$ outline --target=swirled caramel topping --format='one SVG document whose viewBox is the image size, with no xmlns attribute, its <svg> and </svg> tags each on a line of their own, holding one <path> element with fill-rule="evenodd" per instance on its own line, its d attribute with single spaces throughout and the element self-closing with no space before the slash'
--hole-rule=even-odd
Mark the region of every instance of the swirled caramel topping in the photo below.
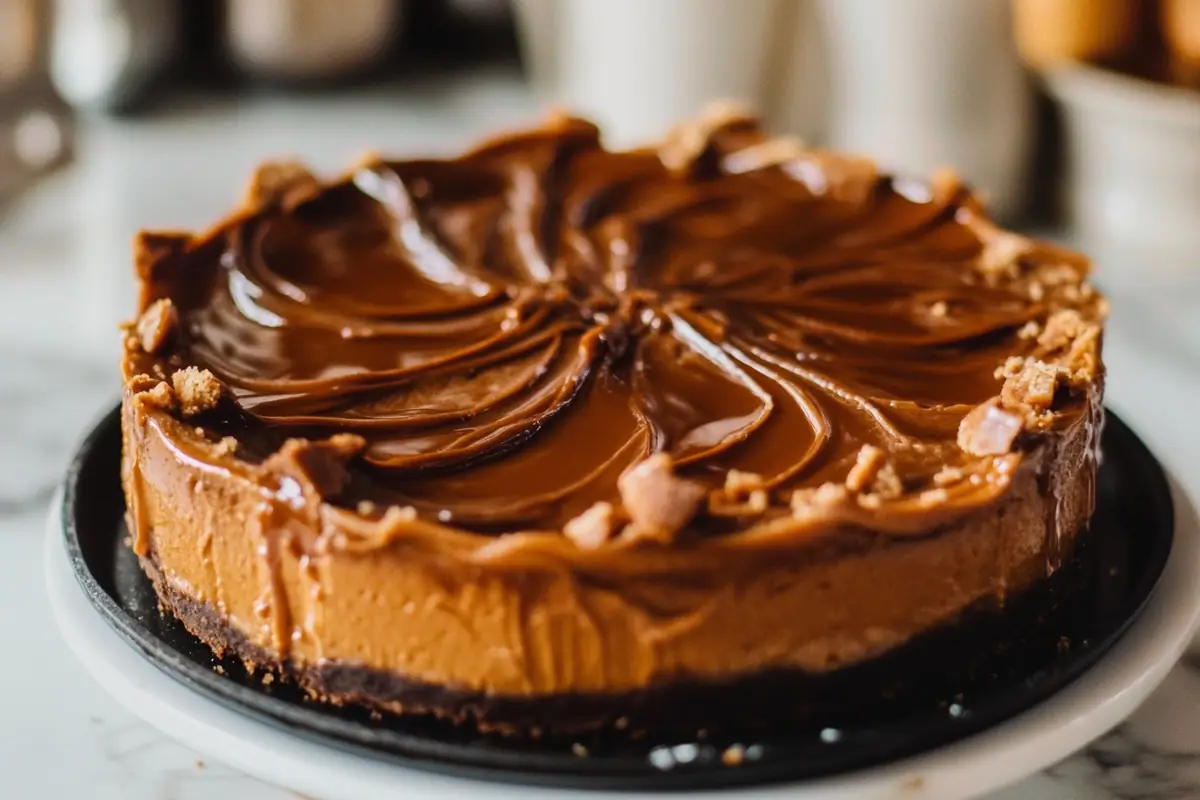
<svg viewBox="0 0 1200 800">
<path fill-rule="evenodd" d="M 928 184 L 881 175 L 866 161 L 765 137 L 752 119 L 726 113 L 680 128 L 659 148 L 611 153 L 587 121 L 561 117 L 539 129 L 491 141 L 453 160 L 369 161 L 328 185 L 295 166 L 264 169 L 243 211 L 203 237 L 143 236 L 141 259 L 146 314 L 131 338 L 127 377 L 193 370 L 183 383 L 222 396 L 194 417 L 214 442 L 233 435 L 242 464 L 268 471 L 288 440 L 354 435 L 340 480 L 317 483 L 325 501 L 374 519 L 397 506 L 416 519 L 475 532 L 564 531 L 582 547 L 750 531 L 759 536 L 846 521 L 882 531 L 917 532 L 1000 494 L 1022 458 L 1053 432 L 1080 421 L 1088 394 L 1097 391 L 1100 300 L 1085 281 L 1087 262 L 1079 256 L 998 230 L 969 190 L 945 174 Z"/>
</svg>

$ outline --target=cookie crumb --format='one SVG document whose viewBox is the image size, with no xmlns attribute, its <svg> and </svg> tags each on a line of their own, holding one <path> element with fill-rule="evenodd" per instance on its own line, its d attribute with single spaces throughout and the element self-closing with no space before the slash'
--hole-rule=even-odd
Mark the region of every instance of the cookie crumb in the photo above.
<svg viewBox="0 0 1200 800">
<path fill-rule="evenodd" d="M 965 477 L 965 473 L 961 468 L 945 465 L 933 476 L 933 482 L 936 487 L 943 487 L 955 483 L 961 480 Z"/>
<path fill-rule="evenodd" d="M 217 456 L 227 456 L 236 454 L 238 446 L 238 442 L 236 438 L 232 436 L 225 436 L 215 444 L 214 451 Z"/>
<path fill-rule="evenodd" d="M 212 410 L 217 406 L 222 394 L 222 386 L 216 377 L 208 370 L 188 367 L 173 373 L 172 380 L 174 390 L 179 399 L 181 412 L 186 418 Z"/>
<path fill-rule="evenodd" d="M 243 197 L 243 204 L 250 208 L 258 209 L 276 203 L 280 203 L 290 206 L 319 189 L 319 181 L 307 168 L 304 164 L 298 161 L 266 162 L 257 168 Z"/>
<path fill-rule="evenodd" d="M 733 174 L 747 173 L 782 165 L 800 158 L 806 154 L 807 149 L 802 140 L 793 136 L 779 136 L 731 153 L 724 158 L 723 167 L 726 172 Z"/>
<path fill-rule="evenodd" d="M 175 393 L 169 385 L 165 382 L 159 382 L 150 389 L 142 392 L 142 396 L 149 403 L 154 406 L 164 410 L 173 410 L 176 406 L 177 397 Z"/>
<path fill-rule="evenodd" d="M 1075 339 L 1083 333 L 1087 326 L 1080 313 L 1073 309 L 1063 309 L 1053 313 L 1048 319 L 1044 330 L 1037 338 L 1038 345 L 1047 354 L 1067 348 Z"/>
<path fill-rule="evenodd" d="M 855 465 L 851 469 L 846 478 L 845 482 L 847 489 L 853 492 L 861 492 L 874 481 L 877 475 L 887 462 L 884 452 L 879 448 L 869 444 L 864 444 L 858 452 Z"/>
<path fill-rule="evenodd" d="M 1033 243 L 1025 237 L 997 229 L 990 229 L 986 231 L 982 250 L 976 260 L 976 267 L 989 284 L 993 285 L 1003 278 L 1013 279 L 1019 275 L 1022 261 L 1033 249 Z"/>
<path fill-rule="evenodd" d="M 1061 378 L 1065 377 L 1068 370 L 1064 367 L 1032 358 L 1025 360 L 1020 371 L 1007 377 L 1001 391 L 1001 403 L 1008 408 L 1028 408 L 1037 411 L 1045 411 L 1052 407 L 1057 389 Z"/>
<path fill-rule="evenodd" d="M 615 510 L 610 502 L 597 502 L 580 514 L 567 522 L 564 528 L 564 534 L 582 549 L 593 549 L 599 547 L 611 538 L 615 529 Z"/>
<path fill-rule="evenodd" d="M 883 499 L 890 499 L 900 496 L 903 492 L 903 485 L 892 464 L 888 463 L 879 470 L 870 488 L 872 493 L 879 496 Z"/>
<path fill-rule="evenodd" d="M 924 507 L 931 507 L 945 503 L 949 499 L 949 494 L 945 488 L 936 488 L 923 491 L 917 498 L 918 504 Z"/>
<path fill-rule="evenodd" d="M 139 318 L 136 325 L 137 341 L 146 353 L 155 354 L 164 348 L 178 328 L 179 318 L 175 306 L 169 298 L 163 298 L 152 303 Z"/>
<path fill-rule="evenodd" d="M 633 523 L 621 534 L 640 539 L 670 541 L 694 516 L 707 491 L 699 484 L 677 477 L 674 473 L 674 462 L 668 454 L 659 452 L 653 455 L 623 473 L 618 480 L 618 488 L 624 508 Z"/>
<path fill-rule="evenodd" d="M 1004 363 L 994 371 L 993 376 L 999 380 L 1004 380 L 1018 375 L 1025 365 L 1025 359 L 1018 356 L 1014 356 L 1006 359 Z"/>
<path fill-rule="evenodd" d="M 767 510 L 769 503 L 769 497 L 765 481 L 759 474 L 735 469 L 727 471 L 724 487 L 720 491 L 714 492 L 709 496 L 708 510 L 711 515 L 724 517 L 759 515 Z"/>
<path fill-rule="evenodd" d="M 1002 455 L 1011 452 L 1012 447 L 1023 428 L 1022 418 L 1011 412 L 1000 407 L 998 399 L 994 398 L 977 406 L 964 417 L 959 427 L 957 441 L 960 448 L 966 453 L 979 456 L 994 455 Z"/>
<path fill-rule="evenodd" d="M 880 495 L 868 493 L 860 495 L 857 499 L 858 504 L 863 508 L 870 510 L 877 510 L 882 507 L 883 499 Z"/>
<path fill-rule="evenodd" d="M 818 487 L 798 489 L 791 495 L 791 507 L 793 518 L 799 521 L 805 521 L 828 513 L 839 506 L 843 505 L 849 500 L 849 492 L 843 484 L 828 482 Z"/>
<path fill-rule="evenodd" d="M 676 173 L 686 173 L 706 151 L 714 134 L 721 129 L 739 121 L 754 121 L 754 116 L 744 107 L 732 101 L 715 101 L 707 105 L 695 119 L 685 121 L 671 129 L 658 149 L 658 156 L 663 165 L 669 170 Z"/>
</svg>

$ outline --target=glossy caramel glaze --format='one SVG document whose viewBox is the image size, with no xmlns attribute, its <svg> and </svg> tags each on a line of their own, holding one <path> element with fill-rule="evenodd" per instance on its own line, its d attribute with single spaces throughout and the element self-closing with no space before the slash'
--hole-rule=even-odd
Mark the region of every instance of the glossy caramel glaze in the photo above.
<svg viewBox="0 0 1200 800">
<path fill-rule="evenodd" d="M 622 509 L 617 477 L 654 452 L 670 453 L 676 473 L 719 494 L 731 469 L 760 477 L 769 505 L 748 515 L 761 522 L 789 515 L 792 491 L 844 480 L 865 445 L 878 447 L 902 486 L 855 510 L 856 521 L 883 530 L 924 530 L 927 516 L 979 505 L 1003 490 L 1015 461 L 963 454 L 956 437 L 967 411 L 1000 391 L 1006 358 L 1033 354 L 1038 344 L 1027 331 L 1064 306 L 1098 318 L 1098 297 L 1078 295 L 1087 264 L 1080 257 L 997 231 L 968 190 L 947 176 L 930 185 L 878 175 L 870 163 L 765 138 L 750 119 L 730 115 L 683 129 L 658 150 L 606 152 L 590 122 L 562 118 L 539 130 L 496 140 L 454 160 L 369 161 L 333 185 L 314 185 L 306 178 L 153 267 L 145 302 L 166 295 L 179 311 L 181 362 L 211 370 L 246 413 L 217 431 L 248 443 L 243 457 L 269 453 L 287 436 L 321 440 L 336 432 L 359 434 L 368 444 L 348 484 L 329 499 L 344 507 L 412 506 L 420 517 L 479 533 L 558 529 L 601 501 Z M 719 499 L 696 514 L 689 531 L 714 534 L 747 526 L 746 504 L 722 514 Z M 1057 269 L 1070 296 L 1038 281 L 1047 267 Z M 1070 424 L 1073 398 L 1063 397 L 1054 425 Z"/>
</svg>

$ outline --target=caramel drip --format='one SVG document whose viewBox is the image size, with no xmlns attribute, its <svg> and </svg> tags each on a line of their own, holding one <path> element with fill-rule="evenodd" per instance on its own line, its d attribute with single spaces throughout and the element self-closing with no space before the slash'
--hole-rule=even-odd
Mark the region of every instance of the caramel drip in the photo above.
<svg viewBox="0 0 1200 800">
<path fill-rule="evenodd" d="M 1043 265 L 1064 263 L 1062 252 L 994 232 L 972 194 L 952 181 L 926 185 L 888 177 L 840 156 L 794 148 L 776 154 L 752 122 L 734 119 L 707 131 L 697 150 L 684 160 L 652 150 L 607 152 L 594 125 L 572 118 L 535 131 L 496 140 L 453 160 L 371 161 L 344 179 L 239 216 L 150 270 L 150 294 L 171 297 L 180 314 L 182 362 L 208 369 L 227 387 L 245 414 L 220 423 L 242 442 L 358 433 L 368 444 L 337 504 L 352 508 L 361 501 L 412 507 L 421 518 L 483 533 L 557 529 L 598 502 L 618 503 L 617 476 L 655 451 L 669 452 L 685 477 L 719 491 L 731 469 L 760 476 L 771 497 L 766 517 L 785 513 L 791 491 L 842 482 L 865 444 L 880 449 L 900 483 L 902 504 L 945 467 L 962 468 L 963 479 L 945 487 L 949 503 L 964 507 L 991 499 L 1006 486 L 1013 464 L 966 456 L 955 441 L 965 412 L 1000 391 L 999 364 L 1032 348 L 1018 332 L 1069 302 L 1031 277 Z M 727 523 L 699 521 L 719 534 Z"/>
</svg>

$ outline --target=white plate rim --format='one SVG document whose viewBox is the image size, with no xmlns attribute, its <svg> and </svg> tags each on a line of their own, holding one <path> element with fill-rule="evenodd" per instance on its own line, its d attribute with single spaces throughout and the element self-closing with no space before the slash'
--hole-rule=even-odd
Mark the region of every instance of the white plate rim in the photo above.
<svg viewBox="0 0 1200 800">
<path fill-rule="evenodd" d="M 1177 481 L 1169 477 L 1176 520 L 1174 544 L 1158 586 L 1142 612 L 1114 648 L 1074 682 L 1024 713 L 959 742 L 890 764 L 811 781 L 688 793 L 693 798 L 752 800 L 883 800 L 896 797 L 947 800 L 972 797 L 1004 787 L 1068 756 L 1122 721 L 1157 687 L 1187 647 L 1200 617 L 1200 517 Z M 526 800 L 573 795 L 601 798 L 663 798 L 662 792 L 585 792 L 478 781 L 411 769 L 332 748 L 290 734 L 236 712 L 175 681 L 144 658 L 103 620 L 76 580 L 68 559 L 59 515 L 61 488 L 51 505 L 46 535 L 44 568 L 50 602 L 64 639 L 100 686 L 141 719 L 192 749 L 261 780 L 326 800 L 358 800 L 401 796 L 408 800 L 485 797 L 501 800 Z"/>
</svg>

